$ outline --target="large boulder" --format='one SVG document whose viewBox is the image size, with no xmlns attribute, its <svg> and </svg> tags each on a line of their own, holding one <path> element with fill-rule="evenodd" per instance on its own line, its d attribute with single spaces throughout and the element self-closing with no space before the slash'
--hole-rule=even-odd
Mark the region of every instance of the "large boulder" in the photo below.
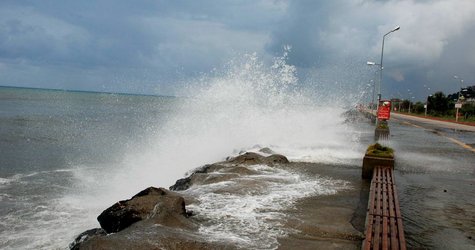
<svg viewBox="0 0 475 250">
<path fill-rule="evenodd" d="M 175 249 L 179 250 L 192 249 L 238 249 L 233 243 L 208 242 L 206 238 L 197 231 L 198 227 L 196 223 L 191 216 L 191 213 L 185 210 L 185 199 L 177 193 L 161 188 L 150 187 L 135 195 L 131 199 L 118 202 L 104 211 L 98 218 L 102 228 L 91 229 L 81 234 L 69 245 L 70 249 L 77 250 L 88 249 L 102 249 L 106 250 L 125 249 L 135 250 L 146 249 Z"/>
<path fill-rule="evenodd" d="M 189 216 L 185 208 L 185 199 L 174 192 L 161 188 L 150 187 L 140 192 L 128 200 L 119 201 L 101 213 L 97 218 L 102 228 L 108 233 L 118 232 L 141 220 L 152 220 L 153 223 L 171 227 L 189 227 L 190 223 L 185 219 Z"/>
<path fill-rule="evenodd" d="M 84 242 L 88 241 L 96 237 L 98 237 L 106 235 L 106 232 L 101 228 L 95 228 L 86 231 L 77 236 L 75 240 L 69 245 L 69 248 L 72 250 L 79 250 L 81 246 Z"/>
</svg>

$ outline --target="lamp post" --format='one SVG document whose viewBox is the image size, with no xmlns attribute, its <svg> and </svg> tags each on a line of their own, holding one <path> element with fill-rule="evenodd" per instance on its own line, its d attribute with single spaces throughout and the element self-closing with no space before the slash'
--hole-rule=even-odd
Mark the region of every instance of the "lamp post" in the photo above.
<svg viewBox="0 0 475 250">
<path fill-rule="evenodd" d="M 455 106 L 456 110 L 456 122 L 458 122 L 459 113 L 459 109 L 460 109 L 462 104 L 461 103 L 461 95 L 463 80 L 464 79 L 460 78 L 460 88 L 458 96 L 458 98 L 457 102 Z M 459 79 L 459 77 L 455 75 L 454 77 L 455 79 Z"/>
<path fill-rule="evenodd" d="M 400 26 L 398 26 L 396 27 L 390 31 L 386 33 L 383 37 L 382 43 L 381 58 L 379 66 L 380 66 L 380 75 L 379 88 L 378 101 L 377 105 L 377 109 L 379 109 L 379 103 L 381 99 L 381 90 L 382 82 L 383 76 L 382 78 L 383 68 L 383 63 L 384 45 L 385 37 L 391 33 L 396 31 L 400 29 Z"/>
<path fill-rule="evenodd" d="M 373 88 L 372 103 L 371 109 L 373 112 L 374 106 L 374 101 L 375 87 L 376 83 L 372 80 L 370 81 L 373 82 Z M 367 65 L 369 66 L 373 66 L 378 65 L 379 67 L 379 64 L 375 64 L 377 63 L 371 61 L 367 61 Z"/>
<path fill-rule="evenodd" d="M 408 93 L 408 99 L 407 99 L 409 103 L 407 112 L 410 113 L 411 102 L 411 98 L 410 98 L 412 95 L 412 91 L 409 89 L 407 89 Z"/>
<path fill-rule="evenodd" d="M 462 85 L 464 81 L 461 77 L 460 79 L 460 88 L 458 97 L 458 101 L 460 101 L 461 91 L 462 89 Z M 455 79 L 459 79 L 459 77 L 455 75 L 454 78 Z"/>
<path fill-rule="evenodd" d="M 428 90 L 429 94 L 426 100 L 425 109 L 425 116 L 427 116 L 428 104 L 429 97 L 433 96 L 430 94 L 430 87 L 426 87 L 428 86 L 426 85 L 423 86 Z"/>
<path fill-rule="evenodd" d="M 370 84 L 371 82 L 373 86 L 372 93 L 371 108 L 371 110 L 373 110 L 374 104 L 374 99 L 375 89 L 375 85 L 374 80 L 370 80 Z"/>
<path fill-rule="evenodd" d="M 402 96 L 400 92 L 398 90 L 398 98 L 399 96 L 398 100 L 399 98 L 398 105 L 398 112 L 401 112 L 401 106 Z"/>
<path fill-rule="evenodd" d="M 409 109 L 408 113 L 411 113 L 411 106 L 412 102 L 411 99 L 413 100 L 415 97 L 414 96 L 412 97 L 411 98 L 409 101 Z"/>
</svg>

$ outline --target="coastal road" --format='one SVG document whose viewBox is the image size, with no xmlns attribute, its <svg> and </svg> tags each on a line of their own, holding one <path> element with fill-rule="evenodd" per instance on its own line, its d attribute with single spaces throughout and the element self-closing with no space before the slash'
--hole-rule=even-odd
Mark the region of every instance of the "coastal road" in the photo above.
<svg viewBox="0 0 475 250">
<path fill-rule="evenodd" d="M 419 117 L 397 113 L 391 113 L 392 117 L 400 120 L 404 120 L 419 123 L 428 126 L 432 128 L 442 128 L 460 130 L 475 132 L 475 126 L 473 126 L 461 124 L 436 120 Z"/>
<path fill-rule="evenodd" d="M 452 142 L 460 147 L 475 153 L 475 126 L 473 126 L 455 123 L 429 119 L 396 113 L 392 114 L 394 120 L 403 124 L 430 131 L 434 134 L 441 136 Z"/>
<path fill-rule="evenodd" d="M 395 176 L 406 238 L 409 249 L 475 249 L 475 196 L 475 136 L 475 127 L 464 125 L 432 120 L 393 113 L 389 122 L 390 132 L 390 141 L 384 142 L 395 150 Z M 371 124 L 371 129 L 375 125 Z"/>
</svg>

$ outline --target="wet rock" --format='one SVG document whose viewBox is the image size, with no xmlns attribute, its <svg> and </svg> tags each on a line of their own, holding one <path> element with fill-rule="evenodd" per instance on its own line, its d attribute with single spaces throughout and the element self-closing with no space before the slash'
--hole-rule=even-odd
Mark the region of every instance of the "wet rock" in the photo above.
<svg viewBox="0 0 475 250">
<path fill-rule="evenodd" d="M 229 163 L 251 165 L 259 164 L 270 165 L 277 163 L 284 164 L 289 163 L 288 159 L 284 156 L 283 155 L 275 154 L 266 157 L 254 152 L 247 152 L 243 154 L 242 154 L 227 161 Z"/>
<path fill-rule="evenodd" d="M 226 162 L 237 164 L 242 164 L 251 165 L 258 164 L 262 164 L 262 159 L 265 157 L 261 155 L 253 152 L 247 152 L 245 153 L 240 155 L 233 158 L 231 158 Z"/>
<path fill-rule="evenodd" d="M 234 167 L 229 167 L 225 169 L 222 170 L 222 172 L 227 173 L 232 173 L 240 175 L 240 176 L 245 175 L 253 175 L 258 174 L 258 172 L 254 170 L 250 169 L 246 167 L 240 166 L 236 166 Z"/>
<path fill-rule="evenodd" d="M 194 170 L 190 176 L 177 180 L 175 184 L 169 187 L 170 190 L 175 191 L 179 191 L 186 190 L 191 187 L 191 186 L 194 182 L 194 180 L 198 174 L 204 174 L 215 171 L 219 168 L 217 165 L 213 164 L 208 164 L 210 165 L 205 165 Z"/>
<path fill-rule="evenodd" d="M 72 250 L 79 250 L 81 246 L 81 244 L 95 237 L 106 235 L 106 232 L 101 228 L 95 228 L 86 231 L 77 236 L 75 240 L 69 245 L 69 248 Z"/>
<path fill-rule="evenodd" d="M 185 200 L 181 195 L 163 188 L 150 187 L 135 195 L 131 199 L 118 202 L 104 211 L 98 216 L 98 220 L 102 228 L 91 229 L 79 235 L 70 245 L 70 249 L 161 249 L 165 248 L 178 249 L 206 249 L 211 246 L 200 238 L 196 236 L 198 226 L 190 217 L 193 212 L 185 210 Z M 195 240 L 190 238 L 195 236 Z"/>
<path fill-rule="evenodd" d="M 186 190 L 191 187 L 192 183 L 192 179 L 190 175 L 189 177 L 181 178 L 183 179 L 178 179 L 175 184 L 169 187 L 170 190 L 175 191 L 181 191 Z"/>
<path fill-rule="evenodd" d="M 260 149 L 259 152 L 267 154 L 274 154 L 276 153 L 269 148 L 267 147 L 264 148 Z"/>
<path fill-rule="evenodd" d="M 222 249 L 240 249 L 232 243 L 209 242 L 201 235 L 192 231 L 166 227 L 159 225 L 151 225 L 145 221 L 141 221 L 118 233 L 110 234 L 106 236 L 96 237 L 84 242 L 78 249 L 83 250 L 93 250 L 97 249 L 106 250 L 112 250 L 123 249 L 132 250 L 155 249 L 193 250 Z"/>
<path fill-rule="evenodd" d="M 265 162 L 273 164 L 277 163 L 280 164 L 285 164 L 289 163 L 289 161 L 285 156 L 278 154 L 274 154 L 265 158 Z"/>
<path fill-rule="evenodd" d="M 231 173 L 216 173 L 210 172 L 212 173 L 193 173 L 191 176 L 177 180 L 177 181 L 174 185 L 170 186 L 170 190 L 175 191 L 180 191 L 185 190 L 189 188 L 193 185 L 198 184 L 202 185 L 216 183 L 226 181 L 240 176 L 239 174 L 230 172 Z"/>
<path fill-rule="evenodd" d="M 108 233 L 118 232 L 139 221 L 147 219 L 159 224 L 174 227 L 187 226 L 186 218 L 187 216 L 184 198 L 175 193 L 162 188 L 150 187 L 140 192 L 128 200 L 119 201 L 101 213 L 97 218 L 102 228 Z"/>
<path fill-rule="evenodd" d="M 289 161 L 285 156 L 278 154 L 274 154 L 267 157 L 257 153 L 251 152 L 247 152 L 235 157 L 228 157 L 226 161 L 208 165 L 195 169 L 190 176 L 177 180 L 175 184 L 168 189 L 175 191 L 180 191 L 189 189 L 193 184 L 207 184 L 221 182 L 243 175 L 248 175 L 257 174 L 257 172 L 246 167 L 246 165 L 250 165 L 261 164 L 265 165 L 284 164 L 290 163 Z"/>
</svg>

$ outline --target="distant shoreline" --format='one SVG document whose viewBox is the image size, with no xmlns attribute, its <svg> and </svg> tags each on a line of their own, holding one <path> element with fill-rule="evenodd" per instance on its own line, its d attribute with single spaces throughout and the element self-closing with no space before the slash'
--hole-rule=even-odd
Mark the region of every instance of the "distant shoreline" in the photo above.
<svg viewBox="0 0 475 250">
<path fill-rule="evenodd" d="M 142 96 L 157 97 L 176 98 L 176 96 L 161 95 L 147 94 L 128 93 L 118 92 L 106 92 L 96 91 L 76 90 L 63 89 L 43 88 L 28 87 L 8 86 L 4 86 L 0 85 L 0 89 L 15 89 L 34 90 L 49 91 L 62 92 L 81 93 L 102 94 L 116 95 L 131 96 Z"/>
</svg>

